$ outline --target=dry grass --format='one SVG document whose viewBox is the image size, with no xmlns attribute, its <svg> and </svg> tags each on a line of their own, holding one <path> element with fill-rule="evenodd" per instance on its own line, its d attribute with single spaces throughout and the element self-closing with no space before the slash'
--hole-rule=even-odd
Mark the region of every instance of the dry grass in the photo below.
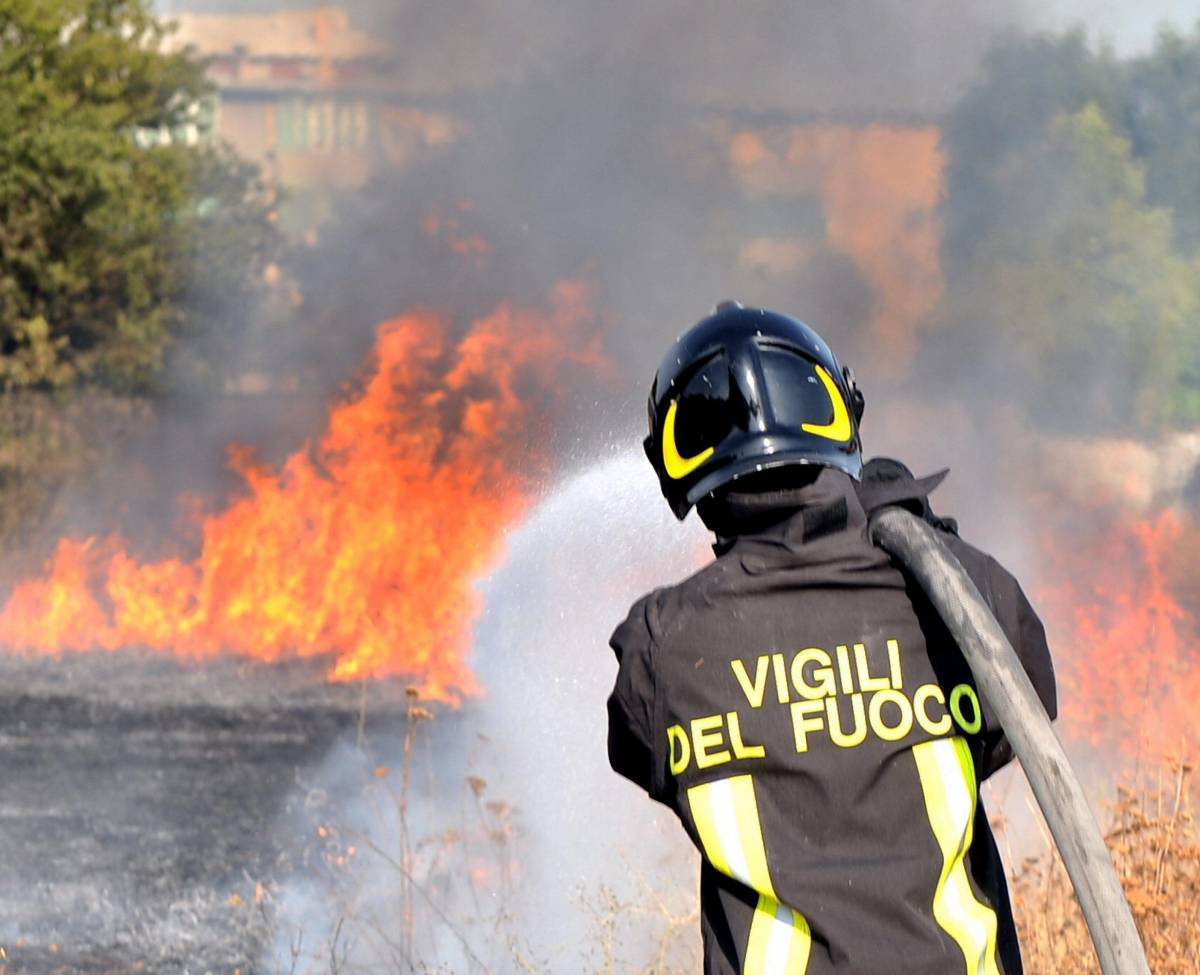
<svg viewBox="0 0 1200 975">
<path fill-rule="evenodd" d="M 1176 765 L 1153 786 L 1120 789 L 1111 809 L 1106 839 L 1143 938 L 1151 970 L 1158 975 L 1200 975 L 1200 832 L 1192 809 L 1191 794 L 1194 789 L 1189 765 Z M 1026 970 L 1029 974 L 1090 975 L 1100 970 L 1069 880 L 1058 856 L 1049 854 L 1024 863 L 1011 884 Z"/>
<path fill-rule="evenodd" d="M 533 917 L 522 914 L 523 855 L 538 836 L 526 832 L 521 810 L 496 795 L 486 779 L 473 774 L 435 790 L 425 774 L 437 755 L 429 750 L 426 729 L 435 716 L 410 691 L 399 751 L 384 759 L 366 733 L 364 697 L 354 751 L 357 786 L 333 799 L 319 785 L 309 784 L 303 805 L 309 844 L 290 882 L 292 898 L 274 883 L 262 892 L 278 938 L 264 970 L 287 975 L 540 975 L 567 970 L 589 975 L 687 975 L 700 969 L 696 870 L 670 871 L 668 882 L 622 859 L 624 877 L 619 890 L 563 875 L 556 917 Z M 582 922 L 583 937 L 561 944 L 553 926 L 566 918 Z M 438 814 L 430 819 L 430 798 Z"/>
<path fill-rule="evenodd" d="M 413 758 L 422 743 L 421 729 L 432 715 L 417 703 L 411 695 L 400 762 L 392 771 L 377 765 L 360 726 L 358 748 L 366 774 L 359 802 L 375 811 L 366 823 L 338 825 L 332 809 L 322 809 L 320 864 L 327 870 L 320 895 L 326 923 L 292 931 L 294 950 L 280 970 L 296 975 L 367 975 L 372 972 L 420 975 L 540 975 L 569 969 L 590 975 L 681 975 L 700 970 L 696 876 L 684 864 L 659 865 L 647 876 L 627 863 L 622 891 L 580 883 L 566 898 L 563 910 L 585 920 L 586 936 L 572 959 L 539 957 L 529 940 L 531 919 L 520 916 L 521 852 L 537 837 L 524 834 L 520 812 L 504 801 L 488 799 L 491 787 L 481 778 L 471 775 L 459 786 L 471 816 L 426 835 L 411 831 Z M 1106 838 L 1142 935 L 1154 975 L 1200 975 L 1200 830 L 1191 808 L 1196 789 L 1188 764 L 1165 766 L 1145 786 L 1121 788 L 1108 811 Z M 1069 880 L 1056 853 L 1026 859 L 1009 881 L 1028 975 L 1099 975 L 1098 964 Z"/>
</svg>

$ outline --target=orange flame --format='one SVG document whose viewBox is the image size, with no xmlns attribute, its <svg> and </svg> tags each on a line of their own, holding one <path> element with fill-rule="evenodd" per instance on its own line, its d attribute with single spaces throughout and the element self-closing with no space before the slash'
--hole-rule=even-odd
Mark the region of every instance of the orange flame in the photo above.
<svg viewBox="0 0 1200 975">
<path fill-rule="evenodd" d="M 1058 665 L 1062 721 L 1069 735 L 1098 746 L 1115 747 L 1127 754 L 1161 755 L 1200 743 L 1194 705 L 1200 695 L 1200 622 L 1181 597 L 1180 555 L 1196 551 L 1200 533 L 1187 515 L 1175 508 L 1142 519 L 1121 515 L 1111 518 L 1089 539 L 1069 547 L 1045 544 L 1044 561 L 1057 582 L 1039 591 Z"/>
<path fill-rule="evenodd" d="M 360 392 L 331 410 L 325 433 L 274 470 L 258 465 L 246 448 L 232 447 L 229 462 L 245 482 L 246 494 L 202 520 L 197 557 L 140 562 L 117 538 L 61 541 L 44 577 L 18 583 L 0 615 L 0 644 L 15 650 L 52 653 L 137 646 L 198 657 L 230 651 L 261 659 L 334 654 L 333 679 L 400 674 L 418 681 L 425 696 L 453 702 L 478 690 L 465 658 L 480 599 L 471 586 L 500 556 L 504 532 L 525 510 L 534 482 L 548 460 L 541 448 L 547 400 L 555 395 L 563 368 L 604 368 L 584 286 L 567 282 L 557 287 L 549 313 L 521 310 L 505 304 L 474 324 L 458 343 L 448 341 L 448 323 L 435 312 L 415 312 L 378 326 L 373 370 Z"/>
</svg>

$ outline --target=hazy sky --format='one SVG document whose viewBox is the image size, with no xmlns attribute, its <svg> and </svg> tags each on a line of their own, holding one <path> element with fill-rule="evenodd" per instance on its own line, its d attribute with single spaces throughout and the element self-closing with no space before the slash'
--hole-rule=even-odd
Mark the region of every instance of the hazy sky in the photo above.
<svg viewBox="0 0 1200 975">
<path fill-rule="evenodd" d="M 1043 29 L 1061 29 L 1082 23 L 1087 25 L 1092 39 L 1109 41 L 1123 55 L 1139 53 L 1150 47 L 1161 24 L 1168 23 L 1187 32 L 1200 21 L 1200 0 L 1000 0 L 1025 11 L 1031 26 Z M 362 4 L 361 0 L 220 0 L 156 0 L 157 9 L 165 13 L 193 10 L 264 11 L 281 8 L 339 4 L 351 8 Z"/>
<path fill-rule="evenodd" d="M 1030 15 L 1040 27 L 1061 28 L 1082 22 L 1088 25 L 1091 38 L 1110 41 L 1119 53 L 1125 55 L 1139 53 L 1151 47 L 1160 25 L 1166 23 L 1186 32 L 1200 21 L 1200 0 L 1042 0 L 1037 4 L 1030 4 Z"/>
</svg>

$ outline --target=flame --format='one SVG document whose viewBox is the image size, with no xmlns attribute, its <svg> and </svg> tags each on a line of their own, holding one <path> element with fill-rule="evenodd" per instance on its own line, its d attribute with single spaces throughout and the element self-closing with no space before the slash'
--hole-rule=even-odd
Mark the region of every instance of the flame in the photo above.
<svg viewBox="0 0 1200 975">
<path fill-rule="evenodd" d="M 1067 547 L 1045 540 L 1042 552 L 1048 574 L 1057 581 L 1038 590 L 1059 672 L 1060 710 L 1068 735 L 1101 747 L 1116 748 L 1130 755 L 1148 752 L 1160 756 L 1200 743 L 1194 708 L 1200 696 L 1200 621 L 1187 606 L 1195 605 L 1181 594 L 1186 586 L 1195 584 L 1194 567 L 1186 564 L 1200 549 L 1200 527 L 1179 508 L 1167 508 L 1147 517 L 1123 513 L 1097 516 L 1094 528 Z"/>
<path fill-rule="evenodd" d="M 914 353 L 919 329 L 928 322 L 944 291 L 939 259 L 941 228 L 935 211 L 943 189 L 944 154 L 936 126 L 903 127 L 880 124 L 861 126 L 815 124 L 756 132 L 747 129 L 733 133 L 727 147 L 729 162 L 744 187 L 752 194 L 817 195 L 824 205 L 826 244 L 852 259 L 876 292 L 870 328 L 882 362 L 901 370 Z M 794 269 L 809 251 L 799 241 L 751 241 L 742 261 L 776 271 Z"/>
<path fill-rule="evenodd" d="M 201 520 L 197 556 L 142 562 L 117 538 L 60 541 L 44 576 L 19 582 L 0 615 L 0 643 L 17 651 L 55 653 L 138 646 L 197 658 L 230 651 L 265 660 L 333 653 L 332 679 L 400 675 L 416 680 L 424 696 L 453 702 L 478 690 L 465 658 L 480 601 L 472 585 L 500 556 L 505 529 L 521 516 L 549 459 L 543 446 L 549 405 L 560 388 L 563 369 L 605 369 L 583 284 L 560 283 L 546 312 L 501 305 L 452 343 L 449 321 L 433 311 L 417 311 L 378 326 L 372 371 L 357 394 L 331 409 L 325 433 L 274 470 L 263 466 L 243 447 L 230 448 L 230 464 L 244 482 L 245 494 Z"/>
</svg>

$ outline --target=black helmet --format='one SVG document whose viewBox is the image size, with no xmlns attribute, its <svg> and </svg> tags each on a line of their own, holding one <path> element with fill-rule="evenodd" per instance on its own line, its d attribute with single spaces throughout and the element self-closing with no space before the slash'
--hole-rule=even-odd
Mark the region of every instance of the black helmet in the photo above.
<svg viewBox="0 0 1200 975">
<path fill-rule="evenodd" d="M 786 465 L 813 464 L 837 468 L 858 480 L 862 466 L 858 425 L 864 404 L 850 371 L 841 367 L 823 339 L 804 323 L 777 313 L 726 302 L 675 341 L 658 370 L 649 397 L 649 434 L 644 442 L 647 456 L 659 476 L 662 492 L 680 520 L 700 498 L 741 476 Z"/>
</svg>

